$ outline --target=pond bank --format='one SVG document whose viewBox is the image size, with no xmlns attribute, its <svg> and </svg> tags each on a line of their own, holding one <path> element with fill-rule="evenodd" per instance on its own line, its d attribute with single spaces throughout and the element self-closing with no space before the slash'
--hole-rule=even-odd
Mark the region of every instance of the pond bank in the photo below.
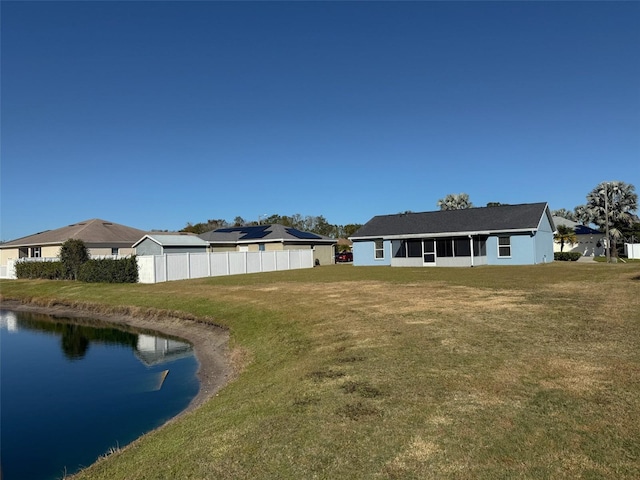
<svg viewBox="0 0 640 480">
<path fill-rule="evenodd" d="M 183 338 L 193 344 L 195 353 L 199 366 L 197 375 L 200 383 L 199 392 L 189 405 L 179 416 L 201 405 L 215 394 L 232 378 L 233 370 L 229 361 L 227 348 L 229 336 L 227 331 L 221 327 L 212 324 L 191 319 L 180 318 L 176 315 L 159 313 L 152 316 L 145 314 L 139 315 L 115 312 L 97 312 L 87 308 L 75 307 L 58 304 L 51 306 L 27 303 L 11 300 L 2 300 L 0 306 L 4 309 L 18 311 L 40 313 L 58 317 L 75 318 L 88 318 L 103 321 L 111 324 L 131 327 L 139 329 L 154 330 L 170 336 Z"/>
</svg>

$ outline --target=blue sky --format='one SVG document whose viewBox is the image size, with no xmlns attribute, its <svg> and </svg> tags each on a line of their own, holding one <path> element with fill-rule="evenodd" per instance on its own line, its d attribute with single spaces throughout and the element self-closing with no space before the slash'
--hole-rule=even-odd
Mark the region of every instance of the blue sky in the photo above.
<svg viewBox="0 0 640 480">
<path fill-rule="evenodd" d="M 8 240 L 96 217 L 146 230 L 178 228 L 215 218 L 257 220 L 260 215 L 322 215 L 332 224 L 364 223 L 376 214 L 437 210 L 436 201 L 450 193 L 468 193 L 473 204 L 548 202 L 552 209 L 574 209 L 600 181 L 620 180 L 640 187 L 640 2 L 274 2 L 137 2 L 1 2 L 1 239 Z"/>
</svg>

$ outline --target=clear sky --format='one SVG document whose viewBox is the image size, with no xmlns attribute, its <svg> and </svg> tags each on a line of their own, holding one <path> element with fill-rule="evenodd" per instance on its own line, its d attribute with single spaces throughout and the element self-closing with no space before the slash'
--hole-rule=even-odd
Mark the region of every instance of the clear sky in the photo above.
<svg viewBox="0 0 640 480">
<path fill-rule="evenodd" d="M 187 224 L 218 218 L 256 220 L 263 214 L 324 216 L 330 224 L 366 223 L 373 215 L 437 210 L 436 201 L 450 193 L 468 193 L 473 204 L 549 202 L 551 209 L 574 209 L 601 181 L 620 180 L 640 187 L 640 2 L 444 2 L 324 1 L 202 2 L 155 1 L 21 2 L 1 1 L 1 239 L 9 240 L 96 217 L 146 230 L 179 230 Z"/>
</svg>

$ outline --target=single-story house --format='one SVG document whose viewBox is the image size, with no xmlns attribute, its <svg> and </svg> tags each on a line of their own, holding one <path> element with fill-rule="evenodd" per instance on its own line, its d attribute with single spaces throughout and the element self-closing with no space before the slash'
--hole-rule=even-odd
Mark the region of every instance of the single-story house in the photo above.
<svg viewBox="0 0 640 480">
<path fill-rule="evenodd" d="M 350 237 L 353 242 L 353 265 L 358 266 L 466 266 L 489 265 L 521 265 L 553 262 L 553 233 L 555 228 L 547 202 L 454 210 L 375 216 Z"/>
<path fill-rule="evenodd" d="M 278 224 L 271 224 L 267 225 L 247 226 L 225 228 L 221 228 L 198 235 L 199 237 L 208 242 L 211 252 L 232 251 L 267 251 L 312 249 L 314 253 L 314 262 L 323 265 L 334 264 L 335 245 L 337 240 L 329 237 L 288 227 Z"/>
<path fill-rule="evenodd" d="M 585 256 L 600 256 L 605 255 L 606 243 L 604 233 L 581 224 L 558 216 L 554 216 L 553 221 L 556 226 L 563 225 L 571 228 L 575 231 L 577 243 L 573 244 L 565 243 L 562 252 L 578 252 Z M 555 241 L 554 246 L 554 252 L 561 252 L 561 245 Z"/>
<path fill-rule="evenodd" d="M 99 219 L 90 219 L 53 230 L 49 230 L 38 233 L 0 244 L 0 266 L 6 266 L 9 259 L 17 260 L 23 258 L 55 258 L 59 256 L 60 248 L 64 242 L 70 239 L 83 240 L 91 257 L 110 256 L 126 256 L 134 253 L 133 244 L 148 232 L 127 226 Z"/>
<path fill-rule="evenodd" d="M 195 235 L 191 234 L 176 234 L 152 233 L 144 236 L 133 245 L 136 255 L 160 255 L 174 253 L 206 253 L 208 249 L 209 243 Z"/>
</svg>

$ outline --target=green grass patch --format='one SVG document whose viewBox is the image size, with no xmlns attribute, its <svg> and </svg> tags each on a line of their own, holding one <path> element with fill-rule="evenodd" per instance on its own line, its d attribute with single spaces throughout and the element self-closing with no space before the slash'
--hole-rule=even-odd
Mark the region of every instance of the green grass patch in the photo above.
<svg viewBox="0 0 640 480">
<path fill-rule="evenodd" d="M 78 479 L 308 479 L 486 479 L 593 478 L 634 479 L 640 477 L 640 276 L 639 263 L 615 264 L 559 262 L 545 265 L 516 267 L 483 267 L 467 269 L 325 266 L 312 269 L 143 285 L 119 285 L 33 280 L 0 282 L 2 298 L 151 315 L 159 309 L 227 327 L 231 336 L 231 348 L 245 352 L 242 372 L 205 405 L 111 455 L 78 475 Z"/>
</svg>

